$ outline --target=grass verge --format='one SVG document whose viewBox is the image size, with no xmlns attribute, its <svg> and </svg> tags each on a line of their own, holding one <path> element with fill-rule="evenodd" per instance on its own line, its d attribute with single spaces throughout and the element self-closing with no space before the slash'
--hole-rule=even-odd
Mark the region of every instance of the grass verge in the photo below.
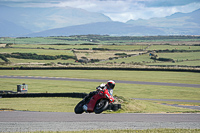
<svg viewBox="0 0 200 133">
<path fill-rule="evenodd" d="M 106 70 L 0 70 L 0 75 L 6 75 L 25 76 L 39 76 L 56 77 L 60 77 L 77 78 L 96 79 L 106 79 L 106 80 L 110 79 L 117 80 L 136 81 L 156 82 L 166 82 L 171 83 L 200 84 L 199 80 L 200 76 L 200 74 L 199 73 L 187 72 L 177 72 L 157 71 L 134 71 Z"/>
<path fill-rule="evenodd" d="M 83 99 L 77 98 L 69 98 L 59 97 L 56 97 L 52 98 L 1 98 L 0 101 L 0 110 L 15 110 L 30 111 L 49 112 L 74 112 L 74 108 L 78 102 Z M 123 98 L 120 102 L 122 105 L 122 109 L 119 110 L 115 112 L 109 111 L 111 110 L 104 111 L 104 113 L 186 113 L 191 112 L 189 113 L 199 112 L 194 110 L 167 106 L 162 105 L 154 103 L 148 101 L 144 101 L 127 99 Z"/>
</svg>

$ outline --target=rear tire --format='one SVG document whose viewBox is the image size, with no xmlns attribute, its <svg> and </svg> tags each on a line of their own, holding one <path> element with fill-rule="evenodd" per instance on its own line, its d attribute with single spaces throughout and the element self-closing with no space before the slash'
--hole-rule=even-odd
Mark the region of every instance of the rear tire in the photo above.
<svg viewBox="0 0 200 133">
<path fill-rule="evenodd" d="M 84 112 L 83 107 L 83 105 L 86 103 L 84 101 L 80 101 L 76 106 L 74 109 L 74 112 L 77 114 L 82 114 Z"/>
<path fill-rule="evenodd" d="M 98 101 L 97 102 L 94 109 L 95 114 L 99 114 L 106 110 L 108 108 L 109 102 L 107 99 L 102 99 Z"/>
</svg>

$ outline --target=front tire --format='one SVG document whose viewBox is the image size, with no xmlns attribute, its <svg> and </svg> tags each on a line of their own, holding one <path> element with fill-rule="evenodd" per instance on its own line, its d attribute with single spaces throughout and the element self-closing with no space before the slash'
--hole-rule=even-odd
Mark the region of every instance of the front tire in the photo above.
<svg viewBox="0 0 200 133">
<path fill-rule="evenodd" d="M 108 108 L 109 102 L 107 99 L 102 99 L 98 101 L 97 101 L 96 105 L 94 109 L 95 114 L 100 114 L 101 113 Z"/>
<path fill-rule="evenodd" d="M 74 109 L 74 112 L 77 114 L 82 114 L 84 112 L 83 107 L 84 103 L 85 105 L 84 101 L 80 101 L 76 106 Z"/>
</svg>

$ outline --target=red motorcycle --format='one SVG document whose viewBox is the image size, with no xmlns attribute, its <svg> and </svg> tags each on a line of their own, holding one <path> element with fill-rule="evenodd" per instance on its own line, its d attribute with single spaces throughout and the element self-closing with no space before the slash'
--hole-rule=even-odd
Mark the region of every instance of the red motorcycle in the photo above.
<svg viewBox="0 0 200 133">
<path fill-rule="evenodd" d="M 90 98 L 89 99 L 85 99 L 85 98 L 77 104 L 74 110 L 75 113 L 77 114 L 81 114 L 85 111 L 86 113 L 90 113 L 95 112 L 96 114 L 100 114 L 101 113 L 107 109 L 109 105 L 110 104 L 114 102 L 114 98 L 110 95 L 107 89 L 103 90 L 100 90 L 96 92 L 98 93 L 94 95 Z"/>
</svg>

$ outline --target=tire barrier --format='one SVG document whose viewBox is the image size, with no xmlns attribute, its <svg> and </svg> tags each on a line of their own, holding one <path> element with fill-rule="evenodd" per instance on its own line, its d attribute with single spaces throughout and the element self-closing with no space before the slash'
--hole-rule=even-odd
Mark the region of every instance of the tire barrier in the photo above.
<svg viewBox="0 0 200 133">
<path fill-rule="evenodd" d="M 86 93 L 11 93 L 3 94 L 4 93 L 0 94 L 0 97 L 3 98 L 10 98 L 25 97 L 66 97 L 79 98 L 83 98 L 88 94 Z"/>
<path fill-rule="evenodd" d="M 107 110 L 111 110 L 116 111 L 119 109 L 121 109 L 121 104 L 112 104 L 108 105 L 108 106 Z"/>
</svg>

